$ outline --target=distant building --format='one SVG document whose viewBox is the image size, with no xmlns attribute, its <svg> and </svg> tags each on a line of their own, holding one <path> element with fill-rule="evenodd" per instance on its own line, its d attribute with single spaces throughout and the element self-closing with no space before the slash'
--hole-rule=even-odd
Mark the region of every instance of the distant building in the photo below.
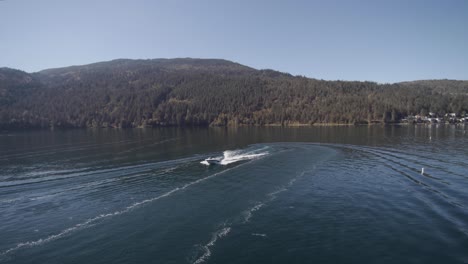
<svg viewBox="0 0 468 264">
<path fill-rule="evenodd" d="M 458 123 L 468 123 L 468 114 L 464 114 L 458 115 L 459 117 L 458 118 L 456 113 L 446 113 L 443 117 L 437 113 L 431 112 L 426 116 L 420 115 L 409 115 L 402 119 L 401 121 L 404 123 L 438 123 L 442 124 L 449 123 L 453 124 Z"/>
</svg>

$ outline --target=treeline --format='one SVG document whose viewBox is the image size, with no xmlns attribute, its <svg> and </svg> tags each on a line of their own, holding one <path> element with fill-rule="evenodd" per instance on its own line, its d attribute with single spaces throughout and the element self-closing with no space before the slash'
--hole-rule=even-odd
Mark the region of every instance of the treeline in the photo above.
<svg viewBox="0 0 468 264">
<path fill-rule="evenodd" d="M 423 81 L 389 84 L 380 84 L 369 82 L 326 81 L 295 76 L 271 70 L 257 70 L 225 60 L 175 59 L 159 59 L 155 60 L 118 60 L 87 65 L 47 70 L 31 74 L 6 68 L 0 69 L 0 128 L 38 127 L 128 127 L 151 126 L 177 126 L 282 125 L 330 123 L 356 124 L 378 122 L 388 123 L 395 122 L 410 114 L 425 114 L 430 111 L 442 114 L 449 112 L 464 114 L 468 112 L 468 82 L 445 80 Z"/>
</svg>

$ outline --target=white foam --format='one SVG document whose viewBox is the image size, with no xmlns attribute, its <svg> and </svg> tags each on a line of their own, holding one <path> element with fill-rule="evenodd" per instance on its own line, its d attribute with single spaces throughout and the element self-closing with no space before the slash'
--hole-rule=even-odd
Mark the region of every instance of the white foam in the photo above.
<svg viewBox="0 0 468 264">
<path fill-rule="evenodd" d="M 228 150 L 223 153 L 224 157 L 219 164 L 223 165 L 227 165 L 236 162 L 247 160 L 255 159 L 269 154 L 268 152 L 264 152 L 256 153 L 259 151 L 250 151 L 246 152 L 241 150 L 230 151 Z"/>
<path fill-rule="evenodd" d="M 223 152 L 223 156 L 218 157 L 214 158 L 220 160 L 220 165 L 226 165 L 237 162 L 245 160 L 250 160 L 262 157 L 269 154 L 269 152 L 265 151 L 264 150 L 268 147 L 266 147 L 256 150 L 227 150 Z M 210 165 L 209 163 L 204 160 L 199 163 L 206 165 Z"/>
<path fill-rule="evenodd" d="M 250 235 L 254 236 L 267 237 L 267 235 L 262 233 L 253 233 Z"/>
<path fill-rule="evenodd" d="M 273 192 L 266 194 L 272 198 L 270 199 L 272 199 L 276 198 L 276 194 L 277 195 L 280 193 L 289 190 L 285 187 L 283 187 Z"/>
<path fill-rule="evenodd" d="M 253 215 L 253 213 L 259 210 L 268 203 L 274 200 L 278 194 L 288 190 L 288 188 L 284 187 L 281 188 L 266 195 L 270 198 L 262 202 L 258 202 L 252 207 L 246 210 L 242 213 L 244 217 L 244 219 L 243 223 L 248 223 Z M 288 186 L 290 186 L 289 183 Z"/>
<path fill-rule="evenodd" d="M 209 166 L 210 164 L 205 160 L 204 160 L 200 162 L 201 164 Z"/>
<path fill-rule="evenodd" d="M 251 217 L 252 217 L 254 212 L 259 210 L 259 209 L 265 205 L 264 203 L 260 202 L 257 203 L 257 204 L 250 208 L 245 211 L 244 210 L 243 216 L 244 214 L 244 219 L 243 223 L 245 223 L 249 222 Z"/>
<path fill-rule="evenodd" d="M 204 254 L 198 258 L 198 259 L 193 262 L 195 264 L 199 264 L 204 262 L 211 256 L 211 252 L 210 248 L 214 246 L 218 239 L 222 238 L 228 235 L 228 234 L 231 230 L 231 227 L 225 227 L 217 231 L 213 234 L 211 239 L 207 244 L 202 247 L 204 251 Z"/>
</svg>

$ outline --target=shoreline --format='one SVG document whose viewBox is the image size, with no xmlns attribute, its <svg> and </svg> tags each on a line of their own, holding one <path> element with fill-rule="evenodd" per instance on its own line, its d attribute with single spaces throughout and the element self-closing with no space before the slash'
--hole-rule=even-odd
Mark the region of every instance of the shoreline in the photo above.
<svg viewBox="0 0 468 264">
<path fill-rule="evenodd" d="M 186 125 L 188 126 L 173 126 L 169 125 L 163 126 L 146 126 L 124 127 L 107 126 L 95 127 L 72 127 L 68 126 L 62 127 L 10 127 L 12 128 L 4 127 L 0 128 L 0 133 L 14 131 L 52 130 L 69 130 L 92 129 L 109 129 L 114 130 L 135 129 L 158 128 L 225 128 L 248 127 L 266 127 L 264 128 L 273 127 L 293 128 L 304 127 L 351 127 L 374 126 L 443 126 L 447 125 L 456 126 L 467 126 L 468 123 L 404 123 L 398 122 L 400 123 L 372 123 L 368 124 L 364 123 L 353 124 L 339 123 L 319 123 L 307 124 L 299 123 L 285 124 L 283 125 L 278 123 L 272 124 L 266 124 L 262 125 L 254 124 L 244 124 L 232 125 L 218 126 L 214 125 L 194 126 Z"/>
</svg>

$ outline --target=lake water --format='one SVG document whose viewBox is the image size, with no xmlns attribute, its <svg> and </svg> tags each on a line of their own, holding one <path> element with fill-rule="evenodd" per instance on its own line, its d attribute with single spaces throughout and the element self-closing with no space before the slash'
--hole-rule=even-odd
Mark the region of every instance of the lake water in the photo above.
<svg viewBox="0 0 468 264">
<path fill-rule="evenodd" d="M 13 132 L 0 132 L 0 263 L 414 263 L 468 263 L 468 127 L 443 125 L 439 126 L 336 127 L 205 129 L 177 129 L 87 130 Z M 200 163 L 207 157 L 223 157 L 222 164 L 210 166 Z"/>
</svg>

